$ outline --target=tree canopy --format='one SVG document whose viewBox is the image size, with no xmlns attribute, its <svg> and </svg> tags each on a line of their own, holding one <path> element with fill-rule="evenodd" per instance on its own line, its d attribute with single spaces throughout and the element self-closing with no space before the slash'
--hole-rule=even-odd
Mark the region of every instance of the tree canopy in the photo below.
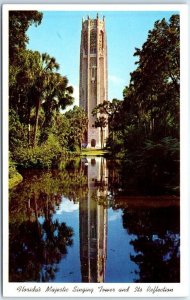
<svg viewBox="0 0 190 300">
<path fill-rule="evenodd" d="M 10 150 L 17 154 L 22 147 L 29 148 L 39 146 L 44 143 L 49 139 L 49 135 L 53 132 L 52 127 L 55 123 L 55 119 L 58 114 L 74 101 L 73 94 L 73 87 L 69 85 L 69 81 L 67 77 L 59 73 L 59 65 L 55 58 L 46 53 L 40 53 L 37 51 L 28 50 L 26 46 L 29 40 L 27 33 L 29 26 L 34 25 L 40 25 L 43 15 L 40 11 L 10 11 L 9 18 L 9 100 L 10 116 L 9 120 L 10 132 Z M 22 128 L 22 135 L 15 129 Z M 58 139 L 55 136 L 53 140 Z"/>
<path fill-rule="evenodd" d="M 9 14 L 9 57 L 11 65 L 12 63 L 16 64 L 19 60 L 20 50 L 25 49 L 26 49 L 26 44 L 28 43 L 29 39 L 26 33 L 29 27 L 33 24 L 37 25 L 36 26 L 41 24 L 42 19 L 43 15 L 41 12 L 35 11 L 22 11 L 16 10 L 18 11 L 10 11 Z"/>
<path fill-rule="evenodd" d="M 143 45 L 141 49 L 137 48 L 135 50 L 134 56 L 139 59 L 136 61 L 137 69 L 131 73 L 131 78 L 129 86 L 126 86 L 123 92 L 124 99 L 120 109 L 120 116 L 117 120 L 116 132 L 115 136 L 120 140 L 120 144 L 119 153 L 136 153 L 150 141 L 163 144 L 163 139 L 167 139 L 168 142 L 175 143 L 179 140 L 179 123 L 180 77 L 179 69 L 180 41 L 179 36 L 180 32 L 179 25 L 179 15 L 173 15 L 168 22 L 164 19 L 155 22 L 154 28 L 149 31 L 147 40 Z"/>
<path fill-rule="evenodd" d="M 142 49 L 136 49 L 134 56 L 136 56 L 140 59 L 136 62 L 137 66 L 137 69 L 131 73 L 131 79 L 129 87 L 126 87 L 124 91 L 124 111 L 132 113 L 132 123 L 139 127 L 143 127 L 145 136 L 158 138 L 167 136 L 167 135 L 179 137 L 179 90 L 180 86 L 179 77 L 179 56 L 180 52 L 179 37 L 179 15 L 173 15 L 168 23 L 165 19 L 155 22 L 154 29 L 149 31 L 149 32 L 147 41 L 143 44 Z"/>
</svg>

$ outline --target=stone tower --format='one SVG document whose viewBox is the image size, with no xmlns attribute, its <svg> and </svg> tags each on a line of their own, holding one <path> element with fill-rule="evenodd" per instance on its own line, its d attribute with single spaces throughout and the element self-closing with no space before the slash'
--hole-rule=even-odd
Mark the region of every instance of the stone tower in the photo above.
<svg viewBox="0 0 190 300">
<path fill-rule="evenodd" d="M 101 127 L 95 128 L 95 123 L 96 117 L 93 117 L 91 113 L 94 108 L 105 100 L 108 101 L 108 80 L 107 57 L 107 45 L 105 25 L 105 20 L 99 18 L 98 13 L 96 19 L 90 19 L 88 16 L 87 20 L 82 20 L 81 42 L 80 51 L 80 82 L 79 101 L 80 105 L 87 113 L 89 122 L 87 131 L 83 141 L 85 145 L 89 148 L 93 147 L 97 148 L 101 148 Z M 106 126 L 103 130 L 103 144 L 105 145 L 106 138 L 108 137 L 108 129 Z"/>
</svg>

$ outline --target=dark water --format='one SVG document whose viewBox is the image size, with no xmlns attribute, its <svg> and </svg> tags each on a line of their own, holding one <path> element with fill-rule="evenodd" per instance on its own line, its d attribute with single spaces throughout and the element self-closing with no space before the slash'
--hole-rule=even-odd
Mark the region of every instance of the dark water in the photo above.
<svg viewBox="0 0 190 300">
<path fill-rule="evenodd" d="M 9 280 L 13 282 L 125 282 L 180 282 L 180 255 L 179 248 L 180 244 L 179 225 L 179 199 L 175 196 L 146 196 L 140 195 L 135 191 L 129 193 L 127 188 L 121 188 L 123 178 L 119 171 L 119 167 L 109 162 L 103 157 L 96 157 L 71 162 L 61 171 L 56 170 L 50 171 L 29 170 L 23 173 L 24 181 L 10 192 L 10 228 L 9 259 Z"/>
</svg>

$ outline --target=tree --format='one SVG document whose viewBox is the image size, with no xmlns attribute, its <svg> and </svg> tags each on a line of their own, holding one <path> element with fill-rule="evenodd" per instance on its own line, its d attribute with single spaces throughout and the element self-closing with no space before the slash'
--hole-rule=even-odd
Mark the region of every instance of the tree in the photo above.
<svg viewBox="0 0 190 300">
<path fill-rule="evenodd" d="M 48 86 L 50 83 L 51 78 L 53 72 L 58 70 L 59 66 L 54 57 L 50 57 L 48 54 L 44 53 L 39 57 L 39 61 L 38 70 L 36 70 L 36 79 L 31 92 L 31 97 L 33 100 L 35 104 L 35 121 L 34 130 L 33 147 L 35 146 L 36 142 L 36 137 L 38 125 L 39 116 L 39 112 L 41 107 L 42 101 L 45 101 L 48 91 Z"/>
<path fill-rule="evenodd" d="M 14 65 L 10 65 L 9 80 L 9 101 L 10 109 L 14 110 L 19 117 L 21 123 L 28 125 L 28 145 L 30 142 L 30 127 L 31 111 L 35 106 L 32 95 L 32 91 L 36 81 L 36 75 L 39 69 L 40 53 L 36 51 L 25 50 L 21 50 L 19 59 L 23 63 L 19 66 L 15 67 Z"/>
<path fill-rule="evenodd" d="M 130 86 L 126 86 L 123 92 L 124 100 L 119 108 L 117 115 L 116 122 L 111 124 L 114 125 L 116 136 L 114 143 L 110 142 L 109 144 L 112 151 L 131 161 L 131 158 L 137 165 L 141 154 L 147 149 L 146 145 L 150 140 L 156 145 L 161 144 L 165 144 L 164 139 L 170 140 L 179 139 L 179 91 L 180 87 L 179 60 L 179 15 L 173 15 L 169 21 L 164 20 L 156 21 L 153 29 L 149 31 L 147 41 L 143 44 L 141 49 L 136 48 L 134 56 L 138 58 L 136 63 L 137 67 L 131 74 Z"/>
<path fill-rule="evenodd" d="M 104 116 L 99 116 L 95 121 L 95 126 L 96 128 L 100 127 L 101 133 L 101 148 L 105 147 L 104 146 L 104 143 L 103 138 L 104 140 L 103 133 L 103 127 L 104 129 L 107 125 L 107 118 Z"/>
<path fill-rule="evenodd" d="M 105 115 L 108 115 L 109 106 L 109 102 L 107 101 L 105 101 L 101 104 L 100 104 L 93 109 L 92 111 L 92 115 L 96 117 L 95 124 L 94 124 L 97 129 L 99 127 L 101 131 L 101 147 L 102 149 L 104 145 L 103 138 L 103 128 L 105 128 L 108 124 L 108 117 Z"/>
<path fill-rule="evenodd" d="M 50 57 L 47 53 L 41 55 L 39 52 L 35 51 L 24 50 L 21 52 L 22 64 L 22 68 L 18 69 L 15 77 L 11 75 L 10 98 L 10 107 L 16 111 L 21 121 L 22 122 L 28 125 L 28 143 L 30 144 L 31 137 L 30 136 L 31 114 L 31 110 L 34 109 L 35 113 L 33 117 L 34 132 L 32 142 L 35 147 L 40 113 L 44 111 L 44 119 L 42 125 L 43 133 L 47 127 L 51 126 L 51 122 L 54 111 L 58 111 L 61 107 L 63 109 L 68 105 L 73 103 L 73 96 L 72 98 L 73 88 L 68 85 L 68 79 L 55 71 L 58 71 L 59 66 L 54 57 Z"/>
<path fill-rule="evenodd" d="M 27 11 L 23 10 L 25 11 L 10 11 L 9 14 L 9 62 L 11 66 L 14 65 L 22 65 L 19 63 L 23 61 L 19 59 L 20 53 L 21 50 L 26 49 L 26 44 L 28 43 L 29 39 L 26 33 L 30 25 L 35 24 L 36 26 L 41 24 L 42 19 L 43 15 L 41 12 L 35 11 Z"/>
<path fill-rule="evenodd" d="M 107 141 L 107 145 L 109 148 L 111 144 L 112 146 L 112 151 L 118 141 L 118 133 L 120 130 L 122 126 L 120 121 L 121 109 L 123 101 L 122 101 L 115 98 L 111 101 L 113 102 L 107 101 L 103 101 L 105 102 L 101 103 L 94 108 L 91 115 L 98 116 L 96 121 L 95 122 L 95 126 L 101 128 L 101 148 L 103 145 L 103 128 L 107 126 L 108 124 L 108 127 L 109 137 Z"/>
<path fill-rule="evenodd" d="M 120 112 L 121 106 L 123 101 L 122 101 L 115 98 L 111 101 L 113 102 L 108 101 L 104 101 L 95 107 L 92 112 L 92 115 L 102 115 L 106 116 L 108 125 L 109 133 L 111 132 L 112 134 L 113 135 L 114 131 L 116 131 L 118 128 L 118 117 Z M 112 139 L 113 137 L 112 135 Z"/>
<path fill-rule="evenodd" d="M 28 124 L 26 120 L 29 118 L 29 114 L 31 109 L 31 105 L 28 100 L 27 95 L 29 89 L 32 83 L 33 78 L 32 70 L 34 70 L 36 66 L 31 64 L 35 64 L 35 60 L 33 56 L 31 51 L 26 50 L 26 44 L 28 43 L 29 39 L 26 33 L 30 25 L 35 24 L 36 26 L 40 24 L 43 16 L 42 12 L 34 11 L 10 11 L 9 14 L 9 98 L 10 108 L 15 110 L 15 112 L 20 116 L 20 121 Z"/>
<path fill-rule="evenodd" d="M 36 144 L 39 121 L 39 115 L 43 116 L 41 124 L 42 134 L 41 140 L 47 139 L 47 134 L 45 135 L 47 128 L 51 126 L 51 122 L 55 111 L 57 111 L 61 108 L 63 109 L 68 105 L 73 103 L 73 96 L 72 98 L 73 88 L 68 85 L 68 79 L 57 72 L 59 66 L 54 57 L 50 57 L 47 53 L 41 54 L 36 51 L 25 50 L 29 39 L 26 34 L 28 27 L 33 24 L 40 25 L 42 18 L 42 13 L 35 11 L 11 11 L 9 17 L 9 55 L 10 59 L 9 78 L 9 84 L 10 108 L 13 109 L 18 116 L 21 123 L 28 125 L 28 146 L 31 142 L 34 148 Z M 30 126 L 33 121 L 33 137 L 30 135 L 31 131 Z M 31 116 L 32 109 L 36 116 Z"/>
<path fill-rule="evenodd" d="M 52 73 L 50 77 L 50 80 L 46 91 L 47 95 L 47 96 L 44 102 L 43 100 L 42 106 L 44 113 L 44 121 L 42 125 L 41 132 L 41 140 L 46 139 L 48 135 L 48 131 L 52 128 L 53 124 L 55 124 L 55 118 L 59 118 L 60 112 L 59 114 L 60 110 L 64 110 L 67 106 L 72 104 L 74 99 L 72 95 L 73 91 L 73 87 L 72 86 L 68 86 L 68 79 L 64 76 L 62 76 L 58 73 Z"/>
<path fill-rule="evenodd" d="M 52 112 L 55 110 L 59 110 L 60 108 L 64 109 L 68 105 L 73 104 L 73 96 L 72 98 L 73 89 L 71 86 L 67 86 L 68 82 L 67 78 L 55 72 L 60 68 L 54 57 L 51 57 L 45 53 L 41 55 L 39 63 L 39 71 L 36 78 L 36 81 L 33 87 L 31 96 L 35 104 L 35 108 L 36 112 L 35 121 L 34 132 L 33 147 L 36 143 L 36 137 L 38 125 L 39 111 L 42 106 L 45 111 L 46 122 L 45 125 L 50 122 Z"/>
<path fill-rule="evenodd" d="M 85 132 L 87 131 L 88 119 L 88 118 L 85 112 L 82 108 L 75 106 L 74 106 L 73 110 L 69 110 L 69 111 L 65 113 L 65 117 L 69 120 L 69 130 L 68 143 L 71 150 L 75 149 L 77 145 L 79 148 L 80 146 L 80 151 L 82 147 L 82 143 L 84 136 Z"/>
<path fill-rule="evenodd" d="M 139 60 L 136 62 L 137 68 L 131 75 L 130 86 L 124 91 L 124 107 L 129 105 L 132 106 L 132 112 L 137 118 L 137 125 L 144 128 L 145 137 L 163 137 L 169 135 L 179 137 L 179 15 L 173 15 L 168 22 L 164 19 L 160 21 L 156 21 L 153 30 L 149 31 L 148 37 L 147 41 L 143 44 L 142 49 L 137 48 L 134 56 L 138 56 Z"/>
</svg>

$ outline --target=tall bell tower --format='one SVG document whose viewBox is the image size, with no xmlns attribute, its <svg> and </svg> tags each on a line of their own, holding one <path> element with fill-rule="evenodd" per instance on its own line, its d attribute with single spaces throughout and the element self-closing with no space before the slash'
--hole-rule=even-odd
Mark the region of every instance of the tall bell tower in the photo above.
<svg viewBox="0 0 190 300">
<path fill-rule="evenodd" d="M 87 146 L 89 148 L 93 147 L 97 148 L 101 148 L 101 127 L 96 128 L 95 123 L 96 117 L 93 117 L 91 113 L 94 108 L 105 100 L 108 101 L 108 79 L 107 56 L 107 43 L 105 25 L 105 19 L 100 19 L 97 13 L 97 19 L 90 19 L 88 16 L 87 20 L 82 20 L 81 42 L 80 51 L 80 79 L 79 102 L 80 106 L 85 110 L 88 116 L 89 123 L 88 124 L 88 129 L 84 138 L 84 142 Z M 103 145 L 105 145 L 106 139 L 108 136 L 108 128 L 107 126 L 103 128 Z"/>
</svg>

